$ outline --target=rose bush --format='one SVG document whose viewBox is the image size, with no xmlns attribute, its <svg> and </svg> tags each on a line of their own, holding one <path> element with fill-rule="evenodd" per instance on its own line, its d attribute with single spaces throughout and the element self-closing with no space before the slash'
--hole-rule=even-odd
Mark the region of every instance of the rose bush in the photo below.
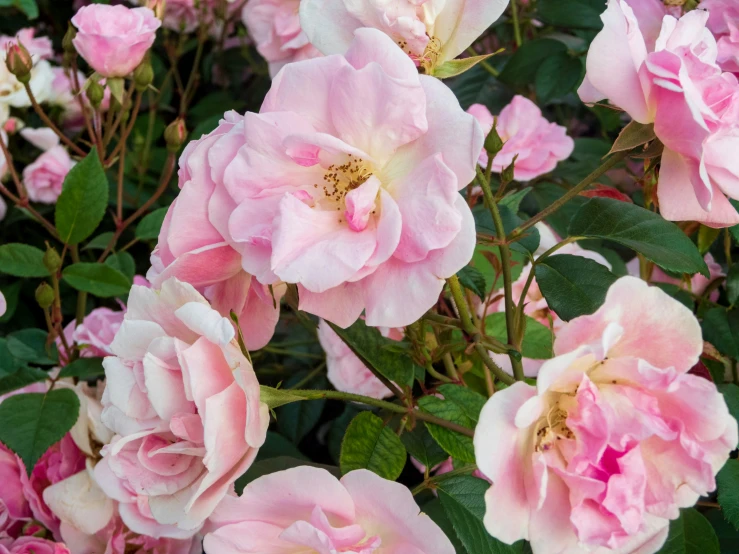
<svg viewBox="0 0 739 554">
<path fill-rule="evenodd" d="M 522 554 L 721 554 L 739 544 L 738 434 L 739 170 L 736 153 L 739 133 L 739 9 L 729 0 L 137 0 L 54 2 L 0 2 L 0 554 Z"/>
</svg>

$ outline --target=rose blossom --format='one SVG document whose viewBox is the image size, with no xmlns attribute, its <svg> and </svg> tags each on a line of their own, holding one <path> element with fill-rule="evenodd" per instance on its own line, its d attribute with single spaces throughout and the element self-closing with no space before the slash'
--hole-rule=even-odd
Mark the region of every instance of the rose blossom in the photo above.
<svg viewBox="0 0 739 554">
<path fill-rule="evenodd" d="M 63 544 L 50 541 L 36 537 L 29 536 L 19 538 L 10 544 L 6 545 L 0 544 L 0 554 L 72 554 L 70 550 Z"/>
<path fill-rule="evenodd" d="M 180 194 L 169 208 L 159 235 L 158 244 L 151 256 L 152 266 L 146 277 L 156 287 L 173 276 L 194 286 L 209 300 L 213 308 L 227 318 L 232 310 L 237 314 L 247 348 L 254 351 L 269 343 L 279 318 L 279 303 L 285 287 L 277 285 L 271 291 L 243 270 L 240 254 L 234 249 L 235 244 L 228 231 L 228 216 L 236 204 L 224 185 L 224 175 L 231 153 L 236 151 L 245 141 L 244 120 L 232 112 L 228 112 L 214 131 L 198 140 L 190 142 L 185 148 L 179 161 L 179 178 Z"/>
<path fill-rule="evenodd" d="M 32 28 L 23 28 L 16 33 L 13 37 L 5 35 L 0 36 L 0 50 L 4 51 L 11 45 L 19 43 L 24 46 L 31 56 L 34 62 L 49 59 L 53 57 L 53 48 L 52 41 L 47 37 L 35 37 L 36 30 Z"/>
<path fill-rule="evenodd" d="M 4 124 L 8 118 L 11 107 L 20 108 L 26 108 L 31 106 L 31 101 L 24 87 L 8 69 L 5 62 L 7 53 L 5 48 L 0 48 L 0 125 Z M 35 64 L 31 71 L 29 85 L 35 98 L 39 103 L 43 103 L 49 98 L 51 91 L 51 85 L 54 77 L 51 66 L 47 60 L 35 61 Z M 0 41 L 16 43 L 15 37 L 0 36 Z"/>
<path fill-rule="evenodd" d="M 709 11 L 708 27 L 717 39 L 718 53 L 717 61 L 725 71 L 739 73 L 739 5 L 733 0 L 702 0 L 700 8 Z"/>
<path fill-rule="evenodd" d="M 25 523 L 31 520 L 32 514 L 28 502 L 24 497 L 21 473 L 25 473 L 25 467 L 15 454 L 0 443 L 0 481 L 2 485 L 0 489 L 0 544 L 5 543 L 6 539 L 17 537 Z"/>
<path fill-rule="evenodd" d="M 269 64 L 270 75 L 274 77 L 283 66 L 288 63 L 317 57 L 322 55 L 310 42 L 300 26 L 299 10 L 300 0 L 250 0 L 243 8 L 242 18 L 257 46 L 259 52 Z"/>
<path fill-rule="evenodd" d="M 95 4 L 81 7 L 71 21 L 78 30 L 73 43 L 78 52 L 96 72 L 107 78 L 124 77 L 133 71 L 142 61 L 145 55 L 155 40 L 156 30 L 162 25 L 149 8 L 130 8 L 120 5 L 113 6 L 101 4 Z"/>
<path fill-rule="evenodd" d="M 504 143 L 502 150 L 495 156 L 492 167 L 494 171 L 500 173 L 512 163 L 517 155 L 514 168 L 514 179 L 518 181 L 528 181 L 552 171 L 559 161 L 567 159 L 574 151 L 574 141 L 566 133 L 566 128 L 551 122 L 544 118 L 539 107 L 527 98 L 517 95 L 501 112 L 496 119 L 483 104 L 473 104 L 467 111 L 477 119 L 486 135 L 490 132 L 497 118 L 497 131 Z M 487 152 L 483 149 L 479 161 L 481 166 L 486 167 L 488 160 Z"/>
<path fill-rule="evenodd" d="M 402 327 L 415 321 L 436 302 L 446 279 L 468 263 L 475 245 L 475 228 L 470 209 L 458 191 L 471 183 L 483 141 L 482 131 L 472 116 L 464 113 L 451 91 L 435 78 L 419 75 L 413 63 L 383 34 L 374 29 L 360 29 L 346 56 L 330 56 L 288 64 L 276 77 L 259 114 L 246 113 L 242 142 L 232 141 L 219 152 L 219 175 L 237 206 L 230 214 L 228 231 L 242 253 L 242 267 L 263 283 L 298 283 L 300 308 L 344 327 L 352 324 L 365 309 L 368 326 Z"/>
<path fill-rule="evenodd" d="M 654 283 L 664 283 L 676 285 L 690 292 L 695 295 L 700 296 L 705 292 L 709 284 L 717 279 L 725 276 L 723 269 L 715 260 L 711 254 L 707 253 L 704 258 L 709 270 L 710 277 L 708 278 L 700 274 L 694 274 L 687 283 L 684 279 L 670 276 L 657 266 L 653 267 L 649 282 Z M 640 274 L 640 266 L 638 256 L 626 264 L 629 274 L 638 277 Z M 718 290 L 711 291 L 710 300 L 714 302 L 718 299 L 719 294 Z"/>
<path fill-rule="evenodd" d="M 342 54 L 349 48 L 356 30 L 363 27 L 375 28 L 387 34 L 418 65 L 430 73 L 435 67 L 460 55 L 499 18 L 508 4 L 508 0 L 399 0 L 392 2 L 381 0 L 303 0 L 300 6 L 300 22 L 311 43 L 324 54 Z"/>
<path fill-rule="evenodd" d="M 93 309 L 78 327 L 73 319 L 64 329 L 64 334 L 68 344 L 76 343 L 80 349 L 80 357 L 86 358 L 95 357 L 103 357 L 112 355 L 110 346 L 124 318 L 125 311 L 115 311 L 105 307 Z M 57 339 L 57 345 L 60 355 L 60 362 L 65 365 L 66 361 L 61 345 L 61 341 Z"/>
<path fill-rule="evenodd" d="M 54 204 L 61 193 L 65 177 L 76 163 L 72 160 L 67 151 L 59 142 L 59 138 L 54 131 L 48 128 L 31 129 L 33 128 L 24 128 L 20 133 L 23 137 L 44 152 L 36 160 L 23 169 L 23 183 L 27 191 L 30 200 L 49 204 Z"/>
<path fill-rule="evenodd" d="M 331 328 L 325 321 L 321 320 L 318 327 L 318 339 L 326 354 L 327 376 L 332 385 L 339 391 L 363 395 L 379 399 L 385 398 L 393 394 L 352 351 L 349 347 Z M 381 331 L 383 335 L 394 340 L 402 340 L 404 335 L 403 329 L 394 329 L 382 328 Z"/>
<path fill-rule="evenodd" d="M 636 0 L 610 0 L 603 16 L 604 28 L 594 40 L 588 53 L 586 78 L 579 91 L 582 101 L 595 102 L 607 97 L 611 103 L 623 109 L 635 120 L 643 124 L 654 123 L 655 133 L 664 145 L 657 193 L 661 215 L 672 221 L 694 220 L 713 227 L 727 227 L 739 223 L 739 215 L 725 196 L 739 199 L 739 169 L 734 154 L 739 144 L 739 87 L 735 75 L 721 70 L 717 64 L 718 50 L 715 39 L 706 26 L 708 13 L 701 10 L 690 11 L 679 20 L 671 16 L 664 16 L 661 31 L 652 50 L 646 32 L 655 26 L 655 14 L 646 16 L 639 10 L 632 10 Z"/>
<path fill-rule="evenodd" d="M 266 437 L 269 415 L 267 405 L 260 402 L 259 386 L 251 365 L 238 348 L 232 323 L 220 316 L 192 286 L 172 278 L 162 283 L 160 291 L 138 286 L 131 287 L 125 319 L 111 346 L 114 356 L 104 360 L 107 384 L 103 398 L 103 422 L 118 434 L 103 450 L 104 462 L 109 466 L 108 479 L 97 480 L 104 490 L 123 489 L 148 498 L 148 508 L 157 521 L 195 532 L 227 492 L 234 481 L 250 466 Z"/>
<path fill-rule="evenodd" d="M 486 494 L 485 527 L 495 537 L 509 544 L 521 539 L 529 539 L 534 553 L 567 552 L 610 552 L 651 554 L 658 551 L 666 538 L 669 520 L 679 517 L 679 508 L 688 507 L 715 489 L 715 476 L 738 443 L 737 422 L 730 414 L 723 398 L 711 381 L 687 373 L 704 350 L 700 326 L 692 312 L 659 289 L 633 277 L 622 277 L 609 289 L 604 305 L 593 315 L 576 318 L 559 330 L 554 347 L 556 357 L 543 363 L 535 388 L 521 381 L 495 394 L 482 409 L 474 440 L 477 465 L 493 484 Z"/>
<path fill-rule="evenodd" d="M 339 480 L 323 469 L 302 466 L 262 476 L 248 484 L 240 497 L 227 496 L 214 514 L 212 521 L 216 530 L 205 536 L 204 549 L 207 554 L 245 554 L 249 553 L 272 554 L 297 551 L 338 552 L 369 554 L 373 552 L 394 552 L 408 554 L 454 554 L 454 548 L 443 532 L 427 515 L 420 513 L 411 493 L 405 486 L 382 478 L 367 470 L 351 471 Z"/>
</svg>

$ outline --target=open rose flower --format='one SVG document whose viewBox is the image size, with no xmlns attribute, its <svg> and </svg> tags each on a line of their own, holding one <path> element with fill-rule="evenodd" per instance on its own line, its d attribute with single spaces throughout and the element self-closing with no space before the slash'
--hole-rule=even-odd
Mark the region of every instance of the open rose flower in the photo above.
<svg viewBox="0 0 739 554">
<path fill-rule="evenodd" d="M 331 328 L 323 319 L 318 325 L 318 339 L 326 354 L 327 378 L 338 391 L 368 396 L 379 399 L 388 397 L 393 394 L 352 351 L 349 347 Z M 404 335 L 403 330 L 383 328 L 381 331 L 383 335 L 394 340 L 402 340 Z"/>
<path fill-rule="evenodd" d="M 300 26 L 299 11 L 300 0 L 250 0 L 243 8 L 243 20 L 256 44 L 259 52 L 269 64 L 269 71 L 273 77 L 285 64 L 296 61 L 318 57 L 322 54 L 312 45 Z"/>
<path fill-rule="evenodd" d="M 464 113 L 451 91 L 437 79 L 418 75 L 415 65 L 382 33 L 374 29 L 360 29 L 346 56 L 330 56 L 288 64 L 276 77 L 259 114 L 247 113 L 244 119 L 244 137 L 218 150 L 218 174 L 237 206 L 230 215 L 228 231 L 242 253 L 242 267 L 263 283 L 298 283 L 300 308 L 344 327 L 352 324 L 364 310 L 368 326 L 402 327 L 415 321 L 436 302 L 446 279 L 470 261 L 475 243 L 475 229 L 471 211 L 458 191 L 472 182 L 484 135 L 473 117 Z"/>
<path fill-rule="evenodd" d="M 492 536 L 509 544 L 526 538 L 536 553 L 587 552 L 653 554 L 659 550 L 667 535 L 669 520 L 679 517 L 679 509 L 690 506 L 716 488 L 715 476 L 738 443 L 737 421 L 730 415 L 723 397 L 712 382 L 688 373 L 704 350 L 700 326 L 692 312 L 657 288 L 633 277 L 622 277 L 610 288 L 603 306 L 593 315 L 576 318 L 560 329 L 554 347 L 556 356 L 541 367 L 536 387 L 520 382 L 494 394 L 482 410 L 474 439 L 477 466 L 494 483 L 486 494 L 485 526 Z"/>
<path fill-rule="evenodd" d="M 483 104 L 474 104 L 468 110 L 480 123 L 486 136 L 497 118 L 497 130 L 504 143 L 502 150 L 495 156 L 492 167 L 494 171 L 499 173 L 512 164 L 515 156 L 514 179 L 518 181 L 528 181 L 552 171 L 559 161 L 567 159 L 574 151 L 574 141 L 566 133 L 566 128 L 551 122 L 544 118 L 539 107 L 527 98 L 517 95 L 501 112 L 496 119 Z M 480 156 L 480 164 L 485 168 L 488 162 L 488 154 L 483 150 Z"/>
<path fill-rule="evenodd" d="M 115 311 L 105 307 L 93 309 L 78 327 L 73 319 L 65 328 L 64 333 L 68 344 L 76 343 L 80 349 L 80 357 L 103 357 L 112 355 L 110 346 L 124 318 L 125 311 Z M 66 363 L 65 355 L 61 340 L 57 338 L 57 345 L 61 363 Z"/>
<path fill-rule="evenodd" d="M 73 554 L 63 543 L 57 543 L 40 538 L 29 536 L 19 538 L 8 545 L 0 544 L 0 554 Z"/>
<path fill-rule="evenodd" d="M 348 49 L 356 30 L 365 27 L 378 29 L 389 36 L 416 64 L 430 73 L 435 67 L 460 55 L 498 19 L 508 4 L 508 0 L 399 0 L 392 2 L 381 0 L 302 0 L 300 7 L 300 22 L 310 41 L 318 50 L 327 55 L 344 53 Z"/>
<path fill-rule="evenodd" d="M 8 538 L 14 538 L 20 535 L 23 526 L 32 519 L 32 512 L 23 492 L 23 485 L 20 473 L 25 473 L 25 467 L 18 457 L 3 445 L 0 443 L 0 481 L 2 485 L 0 489 L 0 544 L 4 544 Z"/>
<path fill-rule="evenodd" d="M 240 497 L 227 496 L 212 518 L 215 531 L 205 536 L 204 547 L 209 554 L 279 554 L 291 552 L 335 552 L 365 554 L 385 552 L 402 554 L 454 554 L 454 547 L 438 526 L 426 515 L 421 513 L 410 491 L 401 484 L 386 480 L 367 470 L 351 471 L 339 480 L 323 469 L 304 466 L 270 474 L 259 478 L 247 485 Z"/>
<path fill-rule="evenodd" d="M 739 5 L 733 0 L 702 0 L 700 8 L 709 11 L 708 27 L 717 39 L 718 53 L 717 61 L 723 70 L 739 73 Z"/>
<path fill-rule="evenodd" d="M 111 346 L 114 356 L 104 360 L 107 383 L 103 399 L 103 422 L 118 434 L 102 452 L 110 471 L 106 473 L 109 482 L 99 477 L 98 481 L 103 490 L 120 489 L 144 497 L 143 503 L 159 523 L 196 531 L 226 494 L 233 483 L 251 464 L 265 439 L 269 418 L 267 406 L 260 402 L 259 386 L 251 365 L 238 348 L 232 323 L 219 315 L 192 286 L 173 278 L 163 282 L 159 291 L 139 286 L 132 286 L 124 321 Z"/>
<path fill-rule="evenodd" d="M 121 5 L 92 4 L 80 8 L 71 21 L 78 31 L 73 41 L 75 47 L 79 53 L 94 70 L 103 76 L 109 78 L 124 77 L 133 71 L 142 61 L 155 40 L 156 30 L 162 25 L 150 9 L 141 7 L 131 9 Z"/>
<path fill-rule="evenodd" d="M 262 348 L 271 339 L 280 314 L 279 303 L 285 287 L 275 286 L 271 291 L 243 270 L 241 258 L 228 231 L 228 217 L 235 207 L 235 202 L 224 185 L 224 175 L 231 159 L 228 158 L 246 142 L 244 120 L 233 112 L 228 112 L 213 132 L 187 145 L 180 159 L 179 182 L 180 194 L 169 208 L 159 235 L 158 244 L 151 256 L 152 267 L 146 276 L 156 288 L 172 276 L 186 282 L 199 290 L 224 317 L 229 317 L 231 310 L 237 314 L 247 348 L 251 350 Z"/>
<path fill-rule="evenodd" d="M 739 86 L 734 75 L 721 70 L 717 64 L 718 50 L 715 38 L 707 28 L 708 12 L 697 10 L 689 12 L 679 20 L 669 15 L 664 17 L 660 33 L 652 49 L 646 33 L 655 26 L 653 14 L 647 16 L 631 7 L 638 5 L 635 0 L 610 0 L 603 16 L 604 28 L 594 40 L 588 53 L 586 78 L 579 91 L 582 101 L 594 102 L 607 98 L 615 105 L 623 109 L 635 120 L 643 124 L 654 123 L 655 133 L 664 145 L 657 193 L 661 215 L 672 221 L 694 220 L 713 227 L 725 227 L 739 224 L 739 214 L 726 197 L 739 199 L 739 167 L 733 153 L 739 146 Z"/>
<path fill-rule="evenodd" d="M 59 138 L 51 129 L 45 128 L 37 129 L 25 128 L 20 133 L 27 140 L 43 151 L 35 161 L 25 167 L 23 171 L 23 183 L 27 191 L 30 200 L 53 205 L 57 200 L 62 190 L 64 179 L 75 164 L 66 149 L 59 142 Z"/>
</svg>

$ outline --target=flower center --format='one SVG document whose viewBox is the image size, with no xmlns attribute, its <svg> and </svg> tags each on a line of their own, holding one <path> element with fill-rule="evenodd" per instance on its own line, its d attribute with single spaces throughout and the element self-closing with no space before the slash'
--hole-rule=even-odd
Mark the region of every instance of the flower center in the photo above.
<svg viewBox="0 0 739 554">
<path fill-rule="evenodd" d="M 541 420 L 540 425 L 536 432 L 535 441 L 535 452 L 547 452 L 557 445 L 555 443 L 563 438 L 568 439 L 573 439 L 574 435 L 566 423 L 568 413 L 557 404 L 551 408 L 546 417 Z"/>
<path fill-rule="evenodd" d="M 337 204 L 342 204 L 347 194 L 360 186 L 370 178 L 373 174 L 364 161 L 349 154 L 348 159 L 344 164 L 338 165 L 334 164 L 329 166 L 326 173 L 323 178 L 323 184 L 313 184 L 314 187 L 322 190 L 326 199 Z"/>
</svg>

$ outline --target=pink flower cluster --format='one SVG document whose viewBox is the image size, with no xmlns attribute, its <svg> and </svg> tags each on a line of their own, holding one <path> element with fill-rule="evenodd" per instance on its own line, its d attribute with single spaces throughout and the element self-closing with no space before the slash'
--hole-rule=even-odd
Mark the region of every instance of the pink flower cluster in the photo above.
<svg viewBox="0 0 739 554">
<path fill-rule="evenodd" d="M 595 102 L 607 98 L 637 121 L 644 124 L 654 123 L 654 132 L 666 147 L 662 156 L 658 194 L 660 212 L 666 219 L 676 221 L 693 220 L 714 227 L 725 227 L 739 224 L 739 214 L 726 198 L 739 198 L 739 168 L 732 153 L 739 145 L 739 86 L 736 76 L 722 69 L 718 63 L 719 50 L 714 36 L 707 27 L 709 12 L 695 9 L 678 19 L 665 13 L 662 4 L 656 0 L 609 0 L 607 11 L 601 16 L 605 27 L 594 40 L 588 54 L 586 79 L 579 91 L 582 101 Z"/>
<path fill-rule="evenodd" d="M 663 292 L 633 277 L 623 277 L 610 288 L 604 305 L 594 314 L 577 318 L 560 328 L 554 346 L 555 356 L 540 368 L 536 387 L 520 382 L 493 395 L 482 410 L 474 441 L 478 467 L 493 484 L 486 494 L 485 528 L 495 537 L 509 544 L 521 539 L 530 540 L 534 552 L 587 552 L 591 551 L 656 553 L 665 541 L 669 520 L 679 517 L 679 508 L 690 506 L 715 489 L 715 476 L 739 441 L 736 421 L 729 413 L 725 401 L 711 381 L 686 373 L 696 364 L 703 349 L 700 326 L 692 312 Z"/>
<path fill-rule="evenodd" d="M 739 73 L 739 5 L 731 0 L 702 0 L 700 8 L 709 11 L 708 27 L 717 39 L 718 53 L 717 61 L 724 71 Z"/>
</svg>

